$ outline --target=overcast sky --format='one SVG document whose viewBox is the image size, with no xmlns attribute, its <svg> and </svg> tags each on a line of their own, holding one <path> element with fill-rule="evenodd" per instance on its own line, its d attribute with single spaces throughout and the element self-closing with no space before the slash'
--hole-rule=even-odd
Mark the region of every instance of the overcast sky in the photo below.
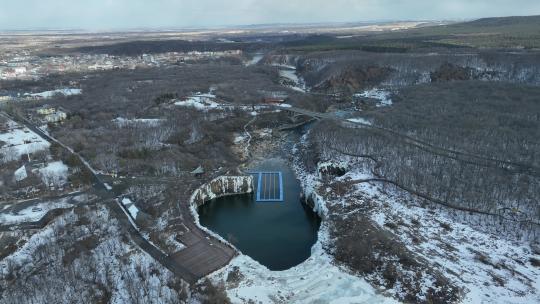
<svg viewBox="0 0 540 304">
<path fill-rule="evenodd" d="M 95 30 L 141 28 L 176 28 L 278 23 L 352 22 L 382 20 L 415 20 L 466 19 L 491 16 L 526 15 L 540 14 L 540 0 L 0 0 L 0 29 L 9 30 L 38 28 L 43 29 L 90 29 Z"/>
</svg>

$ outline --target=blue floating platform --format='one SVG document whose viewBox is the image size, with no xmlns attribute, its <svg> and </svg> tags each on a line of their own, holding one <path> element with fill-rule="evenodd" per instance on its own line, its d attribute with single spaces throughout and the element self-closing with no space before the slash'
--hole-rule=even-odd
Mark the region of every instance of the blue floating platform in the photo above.
<svg viewBox="0 0 540 304">
<path fill-rule="evenodd" d="M 256 199 L 257 202 L 281 202 L 284 200 L 283 185 L 283 177 L 282 172 L 277 171 L 275 172 L 267 171 L 265 172 L 249 172 L 254 175 L 257 176 Z"/>
</svg>

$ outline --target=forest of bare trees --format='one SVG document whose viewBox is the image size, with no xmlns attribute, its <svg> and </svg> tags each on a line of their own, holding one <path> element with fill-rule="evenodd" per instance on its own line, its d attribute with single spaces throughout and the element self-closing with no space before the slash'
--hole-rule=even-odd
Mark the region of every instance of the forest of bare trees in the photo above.
<svg viewBox="0 0 540 304">
<path fill-rule="evenodd" d="M 171 104 L 174 98 L 180 98 L 199 92 L 206 93 L 212 88 L 218 99 L 226 103 L 252 105 L 260 102 L 267 92 L 283 90 L 278 81 L 277 69 L 270 67 L 259 66 L 249 67 L 226 63 L 207 63 L 179 67 L 100 72 L 85 76 L 79 75 L 52 76 L 39 81 L 11 82 L 4 87 L 9 90 L 30 91 L 41 91 L 60 86 L 70 79 L 77 79 L 84 94 L 76 96 L 56 96 L 46 103 L 52 106 L 61 107 L 68 112 L 68 119 L 61 124 L 48 126 L 53 135 L 80 153 L 98 169 L 108 173 L 143 175 L 177 176 L 195 169 L 200 165 L 208 169 L 222 167 L 233 168 L 238 161 L 231 148 L 235 132 L 243 132 L 243 126 L 250 118 L 246 112 L 231 109 L 203 111 Z M 34 109 L 43 104 L 33 101 L 18 104 L 19 108 Z"/>
<path fill-rule="evenodd" d="M 538 203 L 540 199 L 539 153 L 540 123 L 538 96 L 539 88 L 510 85 L 496 85 L 480 82 L 458 83 L 422 86 L 402 92 L 400 102 L 385 110 L 370 115 L 377 126 L 398 132 L 392 133 L 366 128 L 352 128 L 329 122 L 319 123 L 310 134 L 321 159 L 329 159 L 343 155 L 352 156 L 364 161 L 366 169 L 370 170 L 377 181 L 389 183 L 429 201 L 461 212 L 460 218 L 467 218 L 467 214 L 477 214 L 483 218 L 474 217 L 471 221 L 479 221 L 501 232 L 509 232 L 511 237 L 538 239 L 540 211 Z M 449 151 L 455 151 L 480 157 L 454 157 L 452 153 L 438 153 L 421 145 L 414 145 L 403 139 L 403 135 L 414 138 Z M 517 164 L 521 171 L 504 164 Z"/>
<path fill-rule="evenodd" d="M 106 207 L 79 207 L 62 215 L 43 230 L 23 237 L 27 240 L 21 251 L 4 259 L 0 263 L 0 302 L 5 303 L 51 303 L 56 302 L 75 303 L 104 303 L 115 302 L 146 303 L 178 303 L 186 300 L 188 296 L 187 285 L 173 275 L 167 270 L 134 247 L 130 240 L 126 238 L 117 222 L 110 217 Z"/>
</svg>

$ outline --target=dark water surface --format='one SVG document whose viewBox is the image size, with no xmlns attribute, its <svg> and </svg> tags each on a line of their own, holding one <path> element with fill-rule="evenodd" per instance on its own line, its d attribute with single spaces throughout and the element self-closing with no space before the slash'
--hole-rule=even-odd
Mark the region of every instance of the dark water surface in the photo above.
<svg viewBox="0 0 540 304">
<path fill-rule="evenodd" d="M 198 208 L 200 223 L 204 226 L 217 233 L 235 245 L 238 249 L 272 270 L 285 270 L 301 263 L 309 257 L 311 248 L 317 239 L 317 234 L 320 224 L 320 219 L 311 209 L 300 202 L 301 187 L 293 172 L 283 160 L 271 159 L 254 166 L 250 171 L 281 171 L 283 174 L 284 202 L 255 202 L 255 195 L 239 195 L 220 198 L 207 203 Z"/>
</svg>

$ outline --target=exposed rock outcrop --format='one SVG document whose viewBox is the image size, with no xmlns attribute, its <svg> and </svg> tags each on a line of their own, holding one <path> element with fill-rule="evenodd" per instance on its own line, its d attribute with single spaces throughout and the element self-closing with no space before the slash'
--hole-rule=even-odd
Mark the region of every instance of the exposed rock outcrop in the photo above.
<svg viewBox="0 0 540 304">
<path fill-rule="evenodd" d="M 328 91 L 345 91 L 356 92 L 362 89 L 381 83 L 391 72 L 390 68 L 375 66 L 356 66 L 354 67 L 349 67 L 333 75 L 316 87 L 316 89 Z"/>
<path fill-rule="evenodd" d="M 346 174 L 348 170 L 348 166 L 347 163 L 343 162 L 335 161 L 328 161 L 326 162 L 321 162 L 318 164 L 318 168 L 319 178 L 329 177 L 342 176 Z"/>
<path fill-rule="evenodd" d="M 431 73 L 430 77 L 432 82 L 451 81 L 457 81 L 470 80 L 472 76 L 472 68 L 466 68 L 449 63 L 444 63 L 440 68 L 435 71 Z"/>
<path fill-rule="evenodd" d="M 219 197 L 238 194 L 253 193 L 253 178 L 250 174 L 244 176 L 222 176 L 215 179 L 197 189 L 193 194 L 191 200 L 192 204 L 198 207 L 208 201 Z"/>
</svg>

